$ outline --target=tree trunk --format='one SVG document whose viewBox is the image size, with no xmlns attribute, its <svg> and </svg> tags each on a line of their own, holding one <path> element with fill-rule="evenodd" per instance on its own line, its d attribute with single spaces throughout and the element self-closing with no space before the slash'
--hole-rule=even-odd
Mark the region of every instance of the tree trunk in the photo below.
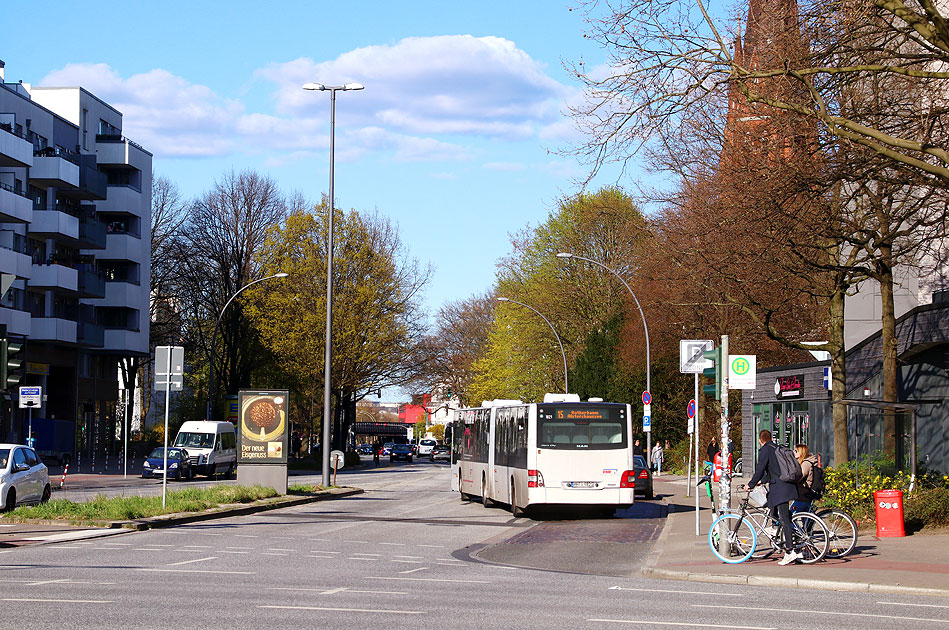
<svg viewBox="0 0 949 630">
<path fill-rule="evenodd" d="M 897 346 L 898 342 L 896 336 L 894 294 L 892 263 L 892 249 L 889 245 L 880 247 L 880 259 L 876 265 L 876 278 L 880 284 L 882 313 L 882 368 L 883 386 L 882 399 L 886 402 L 898 402 Z M 883 450 L 885 455 L 899 457 L 897 442 L 899 438 L 896 423 L 896 414 L 892 409 L 884 410 L 883 435 Z M 902 462 L 896 461 L 897 466 L 901 466 Z"/>
<path fill-rule="evenodd" d="M 838 466 L 849 460 L 849 433 L 847 423 L 847 409 L 842 402 L 846 396 L 846 365 L 844 335 L 844 324 L 845 290 L 841 287 L 832 294 L 829 306 L 829 347 L 831 354 L 833 442 L 834 465 Z"/>
</svg>

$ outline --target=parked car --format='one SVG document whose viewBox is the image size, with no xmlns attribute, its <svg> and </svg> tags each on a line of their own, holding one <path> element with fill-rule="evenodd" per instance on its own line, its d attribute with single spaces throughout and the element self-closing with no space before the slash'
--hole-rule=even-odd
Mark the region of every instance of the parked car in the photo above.
<svg viewBox="0 0 949 630">
<path fill-rule="evenodd" d="M 450 445 L 439 444 L 434 446 L 429 456 L 430 456 L 431 461 L 441 460 L 450 461 L 451 451 Z"/>
<path fill-rule="evenodd" d="M 179 480 L 192 479 L 195 475 L 188 452 L 184 449 L 176 448 L 168 448 L 168 468 L 167 477 Z M 163 478 L 164 464 L 164 447 L 157 447 L 150 453 L 143 464 L 142 478 Z"/>
<path fill-rule="evenodd" d="M 429 438 L 424 438 L 419 441 L 417 454 L 421 457 L 431 455 L 433 449 L 437 444 L 437 440 Z"/>
<path fill-rule="evenodd" d="M 413 449 L 411 444 L 395 444 L 390 450 L 389 455 L 390 459 L 390 463 L 395 461 L 397 459 L 403 459 L 411 463 L 413 459 Z"/>
<path fill-rule="evenodd" d="M 373 446 L 370 444 L 361 444 L 356 447 L 356 452 L 360 455 L 373 455 Z"/>
<path fill-rule="evenodd" d="M 45 502 L 49 500 L 51 493 L 47 467 L 42 463 L 33 449 L 25 446 L 13 444 L 0 444 L 0 500 L 4 511 L 11 511 L 19 504 Z"/>
<path fill-rule="evenodd" d="M 635 455 L 634 460 L 635 482 L 636 480 L 635 494 L 643 494 L 646 499 L 651 501 L 654 497 L 653 482 L 652 473 L 649 469 L 644 456 L 639 455 Z"/>
</svg>

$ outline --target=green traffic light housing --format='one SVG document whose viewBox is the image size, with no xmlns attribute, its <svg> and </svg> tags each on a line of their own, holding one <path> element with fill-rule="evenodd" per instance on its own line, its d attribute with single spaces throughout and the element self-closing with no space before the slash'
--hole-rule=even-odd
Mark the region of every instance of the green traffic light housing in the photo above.
<svg viewBox="0 0 949 630">
<path fill-rule="evenodd" d="M 703 386 L 703 393 L 707 395 L 713 395 L 716 400 L 721 400 L 721 393 L 724 367 L 722 359 L 722 348 L 719 346 L 711 350 L 703 352 L 703 358 L 713 361 L 713 367 L 703 369 L 703 375 L 712 379 L 715 383 Z"/>
<path fill-rule="evenodd" d="M 0 389 L 7 390 L 18 385 L 22 377 L 21 373 L 17 372 L 22 364 L 22 359 L 12 357 L 22 350 L 24 343 L 12 342 L 5 337 L 0 340 Z"/>
</svg>

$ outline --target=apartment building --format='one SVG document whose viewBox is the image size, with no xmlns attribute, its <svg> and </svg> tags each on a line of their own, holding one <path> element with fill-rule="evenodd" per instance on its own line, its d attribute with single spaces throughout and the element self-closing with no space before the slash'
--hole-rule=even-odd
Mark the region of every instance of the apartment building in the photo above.
<svg viewBox="0 0 949 630">
<path fill-rule="evenodd" d="M 122 113 L 81 87 L 41 88 L 20 82 L 6 82 L 4 63 L 0 64 L 0 277 L 13 282 L 0 299 L 0 321 L 12 341 L 23 342 L 23 366 L 17 384 L 0 384 L 0 441 L 24 442 L 29 428 L 25 411 L 17 408 L 17 385 L 41 385 L 45 398 L 42 407 L 31 410 L 35 426 L 48 427 L 35 437 L 38 450 L 52 454 L 50 431 L 57 431 L 56 444 L 70 443 L 61 433 L 73 433 L 71 457 L 81 456 L 84 468 L 97 456 L 100 468 L 105 452 L 117 453 L 115 441 L 121 437 L 122 414 L 116 410 L 119 396 L 118 366 L 123 357 L 148 356 L 152 154 L 122 135 Z"/>
</svg>

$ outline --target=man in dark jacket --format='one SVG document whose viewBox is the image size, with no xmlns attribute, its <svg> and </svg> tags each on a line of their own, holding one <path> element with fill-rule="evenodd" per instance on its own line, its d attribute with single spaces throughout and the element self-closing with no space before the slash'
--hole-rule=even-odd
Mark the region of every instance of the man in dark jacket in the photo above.
<svg viewBox="0 0 949 630">
<path fill-rule="evenodd" d="M 777 518 L 781 525 L 783 534 L 785 554 L 779 564 L 786 565 L 803 558 L 803 554 L 793 549 L 792 527 L 790 516 L 789 503 L 797 499 L 798 492 L 796 484 L 781 481 L 775 445 L 772 441 L 771 431 L 763 430 L 758 434 L 760 447 L 756 469 L 747 487 L 749 491 L 762 481 L 769 483 L 767 502 L 772 519 Z"/>
</svg>

